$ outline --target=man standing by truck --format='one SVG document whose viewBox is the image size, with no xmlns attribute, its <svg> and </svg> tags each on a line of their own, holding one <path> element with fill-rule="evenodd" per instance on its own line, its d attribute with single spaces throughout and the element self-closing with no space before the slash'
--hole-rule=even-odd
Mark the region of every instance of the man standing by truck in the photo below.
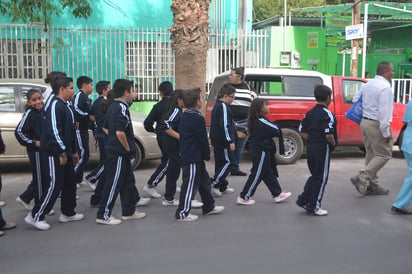
<svg viewBox="0 0 412 274">
<path fill-rule="evenodd" d="M 354 103 L 362 95 L 363 116 L 360 126 L 363 137 L 366 154 L 365 159 L 365 168 L 361 170 L 357 176 L 351 178 L 352 183 L 361 195 L 387 195 L 390 191 L 381 187 L 378 182 L 378 178 L 377 174 L 392 157 L 392 151 L 393 141 L 390 123 L 392 121 L 393 105 L 393 96 L 390 83 L 394 75 L 393 65 L 389 62 L 384 61 L 379 63 L 376 75 L 374 79 L 363 86 L 360 91 L 353 99 Z"/>
<path fill-rule="evenodd" d="M 239 68 L 232 69 L 229 76 L 230 83 L 236 90 L 235 97 L 230 107 L 233 115 L 233 119 L 237 125 L 243 124 L 247 125 L 248 113 L 251 103 L 257 96 L 256 94 L 248 84 L 244 82 L 244 67 L 237 67 Z M 242 156 L 244 148 L 246 144 L 248 137 L 246 136 L 239 136 L 236 139 L 235 145 L 234 160 L 232 166 L 231 175 L 236 176 L 246 176 L 247 174 L 240 170 L 240 160 Z"/>
</svg>

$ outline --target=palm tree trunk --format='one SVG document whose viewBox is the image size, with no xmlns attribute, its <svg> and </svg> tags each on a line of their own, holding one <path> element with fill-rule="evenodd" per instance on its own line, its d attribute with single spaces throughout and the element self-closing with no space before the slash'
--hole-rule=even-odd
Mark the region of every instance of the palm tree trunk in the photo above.
<svg viewBox="0 0 412 274">
<path fill-rule="evenodd" d="M 175 87 L 181 89 L 195 88 L 198 87 L 201 89 L 202 107 L 201 112 L 205 114 L 206 81 L 206 59 L 209 46 L 208 38 L 209 34 L 209 10 L 210 0 L 172 0 L 171 9 L 174 15 L 173 24 L 171 31 L 172 46 L 175 54 Z"/>
</svg>

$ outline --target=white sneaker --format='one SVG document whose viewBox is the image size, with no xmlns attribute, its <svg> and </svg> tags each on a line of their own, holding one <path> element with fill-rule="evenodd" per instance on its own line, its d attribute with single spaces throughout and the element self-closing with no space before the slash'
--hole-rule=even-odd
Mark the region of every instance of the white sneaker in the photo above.
<svg viewBox="0 0 412 274">
<path fill-rule="evenodd" d="M 50 212 L 46 215 L 51 216 L 55 214 L 55 211 L 53 210 L 54 209 L 50 210 Z"/>
<path fill-rule="evenodd" d="M 64 223 L 75 221 L 79 221 L 84 219 L 84 214 L 78 213 L 74 214 L 76 215 L 71 216 L 67 216 L 63 214 L 61 214 L 58 220 L 59 222 Z"/>
<path fill-rule="evenodd" d="M 6 205 L 6 202 L 2 201 L 0 201 L 0 207 L 2 207 Z"/>
<path fill-rule="evenodd" d="M 162 195 L 158 193 L 154 187 L 152 188 L 151 188 L 146 185 L 145 185 L 143 189 L 150 197 L 155 198 L 160 198 Z"/>
<path fill-rule="evenodd" d="M 50 226 L 47 222 L 43 220 L 44 221 L 34 221 L 32 217 L 31 212 L 30 212 L 24 219 L 26 223 L 31 225 L 40 230 L 47 230 L 51 227 Z"/>
<path fill-rule="evenodd" d="M 187 222 L 196 221 L 198 218 L 198 216 L 193 214 L 188 214 L 185 218 L 181 219 L 176 219 L 176 221 L 181 222 Z"/>
<path fill-rule="evenodd" d="M 150 202 L 151 198 L 146 198 L 140 197 L 140 200 L 137 202 L 136 206 L 144 206 L 148 204 Z"/>
<path fill-rule="evenodd" d="M 32 207 L 29 203 L 24 202 L 20 197 L 17 197 L 16 200 L 16 202 L 20 203 L 24 208 L 28 210 L 32 210 L 33 209 L 33 205 Z"/>
<path fill-rule="evenodd" d="M 176 199 L 170 200 L 172 201 L 166 200 L 164 197 L 162 200 L 162 206 L 177 206 L 179 205 L 179 201 Z"/>
<path fill-rule="evenodd" d="M 291 196 L 291 192 L 282 192 L 282 193 L 278 195 L 278 196 L 274 198 L 275 203 L 279 203 L 283 201 Z"/>
<path fill-rule="evenodd" d="M 209 212 L 204 215 L 207 215 L 219 214 L 224 211 L 224 206 L 215 206 L 212 211 Z"/>
<path fill-rule="evenodd" d="M 204 204 L 200 201 L 195 199 L 191 201 L 191 207 L 194 208 L 199 208 L 203 207 Z"/>
<path fill-rule="evenodd" d="M 143 218 L 147 215 L 146 214 L 142 212 L 135 211 L 132 215 L 128 216 L 121 216 L 122 220 L 135 220 Z"/>
<path fill-rule="evenodd" d="M 255 204 L 255 200 L 254 200 L 250 198 L 246 200 L 239 196 L 238 195 L 236 202 L 237 204 L 242 205 L 251 205 Z"/>
<path fill-rule="evenodd" d="M 109 225 L 117 225 L 122 223 L 122 221 L 121 220 L 116 218 L 112 216 L 110 217 L 109 218 L 105 220 L 106 219 L 101 219 L 97 218 L 96 221 L 96 223 L 100 224 Z"/>
<path fill-rule="evenodd" d="M 181 188 L 177 186 L 176 188 L 176 192 L 179 193 L 181 192 Z"/>
<path fill-rule="evenodd" d="M 213 193 L 215 197 L 221 197 L 223 195 L 221 191 L 220 193 L 220 190 L 217 188 L 212 187 L 212 195 Z"/>
<path fill-rule="evenodd" d="M 324 216 L 328 215 L 328 211 L 320 208 L 316 210 L 315 209 L 314 214 L 316 216 Z"/>
<path fill-rule="evenodd" d="M 234 192 L 235 190 L 235 189 L 231 187 L 227 187 L 225 191 L 222 192 L 222 194 L 229 194 Z"/>
</svg>

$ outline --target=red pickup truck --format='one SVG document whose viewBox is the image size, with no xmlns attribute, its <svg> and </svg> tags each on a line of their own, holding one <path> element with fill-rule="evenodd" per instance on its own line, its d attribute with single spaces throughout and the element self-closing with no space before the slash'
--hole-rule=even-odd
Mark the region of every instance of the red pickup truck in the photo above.
<svg viewBox="0 0 412 274">
<path fill-rule="evenodd" d="M 352 98 L 367 81 L 364 79 L 352 77 L 330 76 L 318 72 L 312 71 L 269 68 L 267 69 L 256 69 L 252 68 L 245 70 L 245 80 L 250 86 L 254 88 L 259 98 L 263 98 L 269 100 L 269 107 L 270 111 L 267 117 L 270 121 L 277 123 L 283 130 L 286 153 L 285 155 L 275 155 L 279 164 L 291 164 L 298 160 L 302 155 L 304 148 L 304 143 L 298 131 L 299 125 L 306 112 L 316 104 L 316 101 L 313 94 L 314 86 L 321 84 L 329 86 L 333 92 L 333 97 L 329 109 L 335 114 L 337 121 L 337 129 L 339 146 L 356 146 L 363 147 L 363 139 L 359 125 L 346 118 L 345 113 L 352 105 Z M 208 97 L 206 111 L 206 124 L 210 127 L 210 122 L 211 112 L 215 103 L 218 92 L 222 85 L 229 82 L 229 71 L 215 78 Z M 393 137 L 396 142 L 403 132 L 404 126 L 402 120 L 406 108 L 406 104 L 394 103 L 393 119 L 391 125 Z"/>
</svg>

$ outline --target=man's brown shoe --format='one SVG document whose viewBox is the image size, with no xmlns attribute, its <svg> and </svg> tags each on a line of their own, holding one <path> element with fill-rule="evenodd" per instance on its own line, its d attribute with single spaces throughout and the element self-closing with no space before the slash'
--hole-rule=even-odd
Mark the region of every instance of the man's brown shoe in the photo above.
<svg viewBox="0 0 412 274">
<path fill-rule="evenodd" d="M 374 196 L 372 195 L 388 195 L 389 192 L 390 191 L 379 186 L 377 187 L 370 187 L 370 186 L 367 188 L 366 195 Z"/>
<path fill-rule="evenodd" d="M 360 181 L 358 176 L 355 176 L 350 179 L 352 183 L 355 187 L 358 192 L 362 195 L 366 195 L 367 191 L 367 186 Z"/>
</svg>

